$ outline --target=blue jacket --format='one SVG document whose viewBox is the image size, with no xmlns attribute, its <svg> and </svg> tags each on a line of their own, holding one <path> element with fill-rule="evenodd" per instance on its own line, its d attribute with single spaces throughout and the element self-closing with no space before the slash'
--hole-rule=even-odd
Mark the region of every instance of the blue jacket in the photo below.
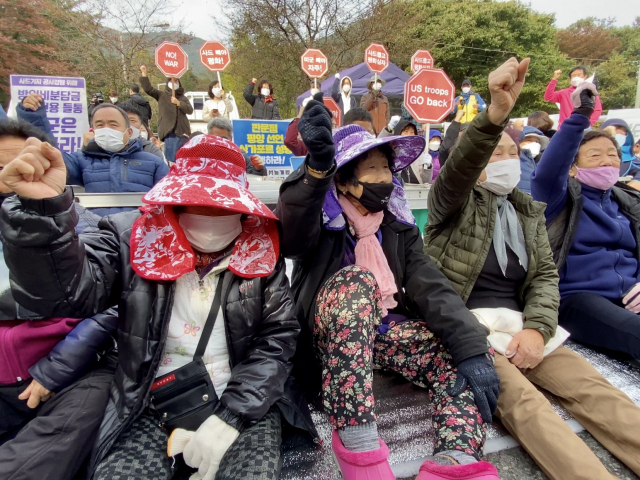
<svg viewBox="0 0 640 480">
<path fill-rule="evenodd" d="M 525 149 L 521 149 L 520 154 L 520 158 L 521 174 L 520 181 L 517 186 L 518 189 L 525 193 L 531 195 L 531 178 L 536 169 L 536 163 L 534 159 L 529 151 Z"/>
<path fill-rule="evenodd" d="M 0 121 L 9 119 L 8 118 L 7 115 L 4 110 L 1 104 L 0 106 Z"/>
<path fill-rule="evenodd" d="M 67 168 L 67 183 L 84 186 L 87 193 L 131 192 L 147 192 L 161 179 L 169 172 L 169 168 L 164 161 L 155 155 L 143 151 L 141 138 L 131 141 L 123 151 L 113 153 L 103 150 L 93 140 L 84 149 L 71 153 L 63 153 L 64 160 Z M 20 103 L 17 108 L 18 117 L 41 129 L 53 139 L 50 125 L 46 115 L 44 104 L 36 111 L 27 110 Z M 134 208 L 101 208 L 92 210 L 100 216 L 130 210 Z"/>
<path fill-rule="evenodd" d="M 638 281 L 637 243 L 629 218 L 622 213 L 618 204 L 611 196 L 611 189 L 604 192 L 580 183 L 581 189 L 582 206 L 571 246 L 560 272 L 560 292 L 562 297 L 577 293 L 596 293 L 612 300 L 619 300 L 626 291 Z M 533 198 L 547 204 L 545 213 L 548 227 L 559 216 L 569 199 L 568 186 L 568 174 L 577 153 L 585 130 L 590 124 L 590 118 L 574 112 L 565 122 L 544 152 L 532 177 L 531 189 Z"/>
<path fill-rule="evenodd" d="M 640 166 L 640 160 L 633 154 L 634 138 L 632 132 L 626 121 L 619 119 L 612 118 L 607 120 L 601 125 L 600 130 L 603 130 L 610 126 L 617 126 L 625 128 L 627 132 L 626 140 L 624 144 L 620 147 L 622 155 L 621 165 L 620 168 L 621 176 L 632 175 L 637 180 L 638 170 Z"/>
</svg>

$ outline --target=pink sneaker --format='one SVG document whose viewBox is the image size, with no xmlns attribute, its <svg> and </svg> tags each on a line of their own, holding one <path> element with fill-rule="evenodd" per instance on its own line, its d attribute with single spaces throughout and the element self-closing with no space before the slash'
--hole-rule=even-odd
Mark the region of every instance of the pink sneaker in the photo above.
<svg viewBox="0 0 640 480">
<path fill-rule="evenodd" d="M 380 448 L 377 450 L 365 452 L 353 452 L 346 449 L 339 437 L 337 430 L 334 430 L 332 436 L 332 449 L 334 457 L 344 480 L 396 480 L 388 462 L 389 451 L 385 443 L 379 438 Z"/>
<path fill-rule="evenodd" d="M 443 466 L 431 461 L 427 461 L 422 464 L 416 480 L 499 480 L 497 469 L 492 464 L 483 461 L 466 465 L 453 465 Z"/>
</svg>

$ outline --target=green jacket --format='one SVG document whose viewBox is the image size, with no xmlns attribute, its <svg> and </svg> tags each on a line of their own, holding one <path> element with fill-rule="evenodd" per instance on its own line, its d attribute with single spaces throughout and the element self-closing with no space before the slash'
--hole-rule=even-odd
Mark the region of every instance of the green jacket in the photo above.
<svg viewBox="0 0 640 480">
<path fill-rule="evenodd" d="M 431 256 L 462 298 L 466 302 L 485 263 L 492 241 L 497 211 L 497 195 L 477 185 L 477 180 L 489 161 L 493 151 L 498 143 L 504 126 L 493 125 L 483 111 L 474 119 L 442 168 L 429 193 L 429 220 L 425 232 L 425 252 Z M 520 294 L 520 301 L 524 306 L 524 327 L 537 330 L 543 335 L 545 343 L 554 335 L 557 327 L 559 302 L 558 275 L 552 256 L 545 226 L 545 204 L 535 201 L 527 195 L 515 189 L 507 198 L 514 206 L 523 229 L 529 260 L 529 269 Z"/>
</svg>

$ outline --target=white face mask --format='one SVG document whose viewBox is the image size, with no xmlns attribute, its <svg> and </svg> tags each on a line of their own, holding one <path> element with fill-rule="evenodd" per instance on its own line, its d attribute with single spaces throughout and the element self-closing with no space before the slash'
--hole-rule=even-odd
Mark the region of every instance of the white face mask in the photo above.
<svg viewBox="0 0 640 480">
<path fill-rule="evenodd" d="M 318 93 L 320 92 L 320 90 L 316 88 L 311 88 L 310 91 L 311 95 L 314 96 Z"/>
<path fill-rule="evenodd" d="M 270 89 L 268 88 L 262 88 L 261 90 L 261 94 L 266 97 L 270 95 Z"/>
<path fill-rule="evenodd" d="M 141 131 L 137 128 L 132 125 L 131 127 L 132 131 L 132 133 L 130 137 L 130 140 L 134 140 L 141 136 Z"/>
<path fill-rule="evenodd" d="M 201 252 L 205 253 L 218 252 L 224 249 L 239 236 L 242 231 L 241 214 L 225 216 L 209 216 L 189 214 L 183 213 L 179 215 L 179 223 L 191 245 Z"/>
<path fill-rule="evenodd" d="M 465 94 L 470 92 L 471 90 L 471 88 L 469 87 L 462 87 L 462 89 L 461 89 L 464 94 L 465 92 Z"/>
<path fill-rule="evenodd" d="M 110 101 L 114 104 L 118 101 L 118 97 L 110 97 Z"/>
<path fill-rule="evenodd" d="M 177 83 L 168 82 L 167 85 L 170 89 L 172 89 L 176 90 L 180 88 L 180 85 Z"/>
<path fill-rule="evenodd" d="M 119 131 L 105 127 L 94 130 L 94 138 L 99 147 L 107 151 L 112 153 L 121 151 L 124 147 L 124 132 Z"/>
<path fill-rule="evenodd" d="M 585 79 L 581 77 L 572 77 L 570 81 L 572 86 L 575 87 L 577 87 L 585 81 L 587 79 Z"/>
<path fill-rule="evenodd" d="M 146 129 L 140 131 L 140 137 L 145 140 L 148 140 L 148 133 Z"/>
<path fill-rule="evenodd" d="M 351 89 L 351 86 L 348 84 L 344 84 L 346 85 L 343 85 L 342 89 L 344 93 L 349 93 Z"/>
<path fill-rule="evenodd" d="M 541 144 L 535 142 L 527 144 L 521 147 L 523 150 L 527 150 L 531 153 L 533 157 L 535 157 L 540 153 L 541 149 Z"/>
<path fill-rule="evenodd" d="M 220 97 L 221 93 L 221 88 L 215 87 L 211 89 L 214 96 L 215 97 Z"/>
<path fill-rule="evenodd" d="M 383 85 L 379 82 L 375 82 L 377 83 L 374 83 L 372 88 L 377 91 L 381 90 L 382 86 Z"/>
<path fill-rule="evenodd" d="M 428 147 L 430 151 L 434 151 L 438 150 L 441 144 L 441 142 L 437 141 L 432 141 L 428 143 Z"/>
<path fill-rule="evenodd" d="M 509 194 L 516 187 L 520 180 L 521 174 L 520 159 L 509 159 L 487 164 L 485 171 L 487 178 L 485 182 L 479 182 L 480 186 L 500 196 Z"/>
<path fill-rule="evenodd" d="M 616 134 L 614 137 L 619 147 L 623 147 L 626 141 L 627 137 L 627 135 L 623 134 Z"/>
</svg>

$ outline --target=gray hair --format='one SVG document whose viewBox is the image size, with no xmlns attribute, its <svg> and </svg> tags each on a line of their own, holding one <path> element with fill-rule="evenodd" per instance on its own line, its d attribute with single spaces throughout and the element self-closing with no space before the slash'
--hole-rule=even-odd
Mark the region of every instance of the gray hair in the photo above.
<svg viewBox="0 0 640 480">
<path fill-rule="evenodd" d="M 113 104 L 107 103 L 103 103 L 96 106 L 93 110 L 91 114 L 91 121 L 90 123 L 93 127 L 93 119 L 97 111 L 101 109 L 108 108 L 112 108 L 117 110 L 123 117 L 125 121 L 126 128 L 130 128 L 131 124 L 128 115 L 124 110 L 117 106 Z"/>
<path fill-rule="evenodd" d="M 208 122 L 207 127 L 208 134 L 211 130 L 211 129 L 215 127 L 224 130 L 228 131 L 232 136 L 233 130 L 232 122 L 226 118 L 220 117 L 214 117 Z"/>
</svg>

